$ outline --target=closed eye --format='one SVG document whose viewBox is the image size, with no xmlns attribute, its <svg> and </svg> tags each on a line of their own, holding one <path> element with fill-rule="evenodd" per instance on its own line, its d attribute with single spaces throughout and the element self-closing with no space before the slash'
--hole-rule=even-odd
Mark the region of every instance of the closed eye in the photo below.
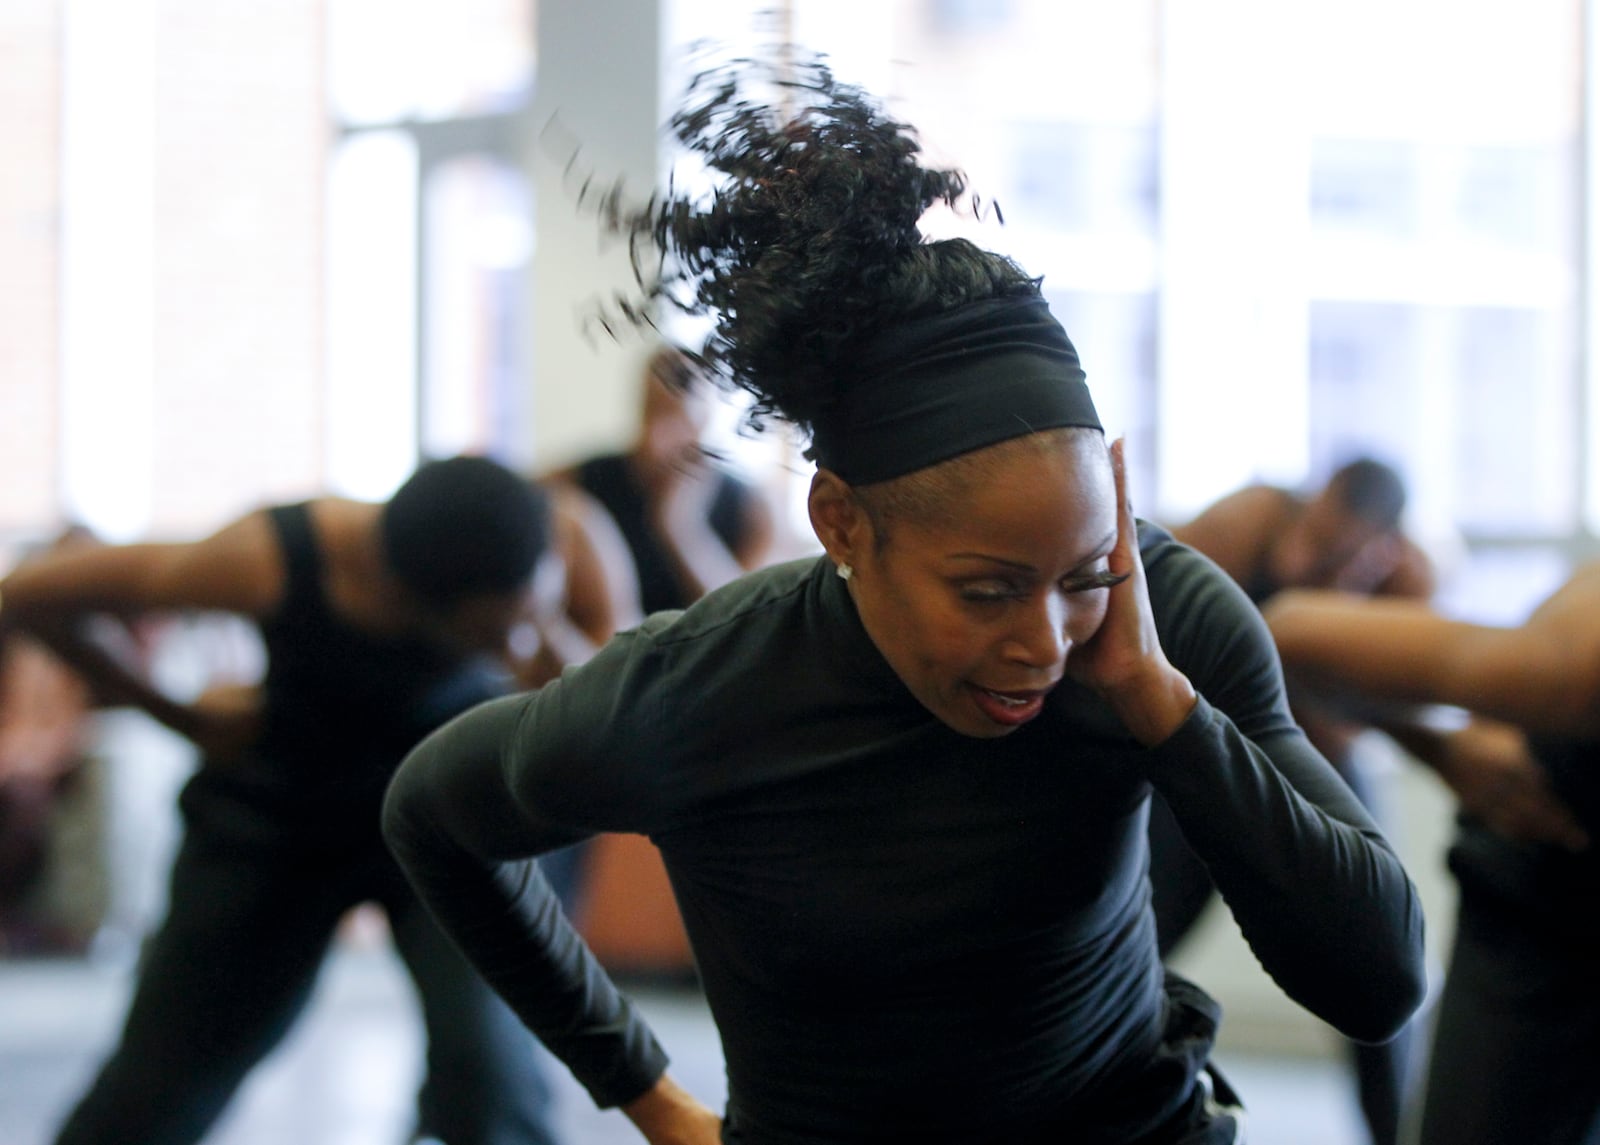
<svg viewBox="0 0 1600 1145">
<path fill-rule="evenodd" d="M 1015 584 L 1000 580 L 968 582 L 960 586 L 959 592 L 961 599 L 967 602 L 981 604 L 1007 602 L 1023 599 L 1026 595 L 1026 590 Z"/>
<path fill-rule="evenodd" d="M 1069 593 L 1078 593 L 1101 589 L 1108 589 L 1116 586 L 1127 580 L 1131 573 L 1112 573 L 1108 569 L 1099 572 L 1082 576 L 1070 576 L 1059 582 L 1063 591 Z"/>
</svg>

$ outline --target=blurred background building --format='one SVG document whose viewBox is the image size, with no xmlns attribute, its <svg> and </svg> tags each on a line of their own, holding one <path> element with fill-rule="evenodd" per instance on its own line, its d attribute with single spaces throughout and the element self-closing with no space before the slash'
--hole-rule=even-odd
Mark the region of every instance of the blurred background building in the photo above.
<svg viewBox="0 0 1600 1145">
<path fill-rule="evenodd" d="M 382 498 L 418 458 L 472 448 L 545 469 L 627 433 L 637 349 L 596 336 L 592 303 L 630 282 L 625 260 L 573 207 L 579 178 L 619 179 L 640 197 L 673 160 L 658 127 L 706 34 L 732 44 L 781 33 L 820 50 L 918 126 L 932 155 L 965 168 L 992 214 L 930 219 L 930 230 L 970 232 L 1035 271 L 1081 348 L 1107 421 L 1131 439 L 1141 511 L 1176 520 L 1246 480 L 1310 481 L 1353 452 L 1376 452 L 1405 471 L 1420 526 L 1467 542 L 1453 589 L 1474 612 L 1515 612 L 1589 543 L 1600 504 L 1589 348 L 1589 20 L 1581 0 L 1343 3 L 1100 4 L 1038 0 L 753 3 L 301 0 L 273 5 L 160 0 L 13 0 L 0 15 L 7 172 L 0 194 L 0 561 L 76 519 L 108 538 L 191 535 L 254 503 L 318 489 Z"/>
</svg>

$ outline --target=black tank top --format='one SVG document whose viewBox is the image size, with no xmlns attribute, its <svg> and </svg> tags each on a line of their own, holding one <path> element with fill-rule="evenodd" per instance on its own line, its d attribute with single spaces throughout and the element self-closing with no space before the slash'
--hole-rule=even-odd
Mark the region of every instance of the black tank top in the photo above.
<svg viewBox="0 0 1600 1145">
<path fill-rule="evenodd" d="M 651 526 L 647 499 L 624 455 L 611 454 L 584 461 L 577 469 L 577 483 L 609 511 L 630 548 L 636 568 L 643 611 L 647 613 L 687 607 L 691 602 L 675 574 L 673 562 Z M 742 482 L 723 471 L 713 473 L 717 486 L 710 504 L 709 525 L 730 550 L 736 550 L 744 540 L 745 506 L 750 493 Z"/>
<path fill-rule="evenodd" d="M 314 803 L 320 811 L 376 816 L 388 779 L 408 751 L 430 731 L 472 705 L 509 691 L 510 681 L 503 668 L 488 658 L 463 658 L 416 638 L 372 635 L 343 620 L 330 607 L 324 591 L 323 562 L 306 504 L 270 509 L 284 552 L 287 584 L 279 607 L 260 624 L 267 651 L 263 737 L 250 767 L 261 770 L 257 780 L 298 804 Z"/>
</svg>

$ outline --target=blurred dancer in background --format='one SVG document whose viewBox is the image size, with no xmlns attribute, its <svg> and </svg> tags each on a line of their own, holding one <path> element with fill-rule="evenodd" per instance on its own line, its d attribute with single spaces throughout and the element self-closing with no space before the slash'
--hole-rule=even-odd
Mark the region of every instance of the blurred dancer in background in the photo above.
<svg viewBox="0 0 1600 1145">
<path fill-rule="evenodd" d="M 551 1141 L 547 1088 L 526 1030 L 475 974 L 410 891 L 380 839 L 378 813 L 385 785 L 406 751 L 433 728 L 516 684 L 509 642 L 522 626 L 525 658 L 559 658 L 545 647 L 552 633 L 572 628 L 592 647 L 608 637 L 613 623 L 596 557 L 550 497 L 490 460 L 462 457 L 423 465 L 384 505 L 328 498 L 252 512 L 197 543 L 117 545 L 63 552 L 18 568 L 1 585 L 3 631 L 28 631 L 76 669 L 105 703 L 134 704 L 199 745 L 205 759 L 180 796 L 186 834 L 172 871 L 168 915 L 148 945 L 120 1043 L 60 1133 L 61 1145 L 193 1142 L 204 1136 L 250 1070 L 280 1041 L 304 1006 L 339 920 L 352 906 L 373 901 L 385 909 L 397 950 L 416 984 L 427 1032 L 427 1064 L 418 1109 L 417 1134 L 461 1145 L 542 1145 Z M 178 703 L 84 633 L 84 621 L 102 613 L 124 618 L 175 609 L 227 610 L 256 620 L 268 655 L 263 687 L 216 689 L 192 703 Z M 539 572 L 554 560 L 565 570 L 559 582 Z"/>
<path fill-rule="evenodd" d="M 584 489 L 612 518 L 628 546 L 644 613 L 683 607 L 765 561 L 773 543 L 774 519 L 764 493 L 709 457 L 702 443 L 709 409 L 704 379 L 698 378 L 692 362 L 678 350 L 664 346 L 650 356 L 642 379 L 640 423 L 636 438 L 626 452 L 596 456 L 552 475 L 552 481 Z"/>
<path fill-rule="evenodd" d="M 36 900 L 51 850 L 53 818 L 59 799 L 73 783 L 85 758 L 92 701 L 89 686 L 41 641 L 16 632 L 0 645 L 0 957 L 82 950 L 90 935 L 63 933 Z M 23 556 L 23 561 L 37 560 L 45 553 L 98 543 L 88 530 L 73 525 L 43 550 Z"/>
<path fill-rule="evenodd" d="M 1292 683 L 1381 726 L 1457 791 L 1461 814 L 1448 862 L 1460 888 L 1453 952 L 1438 1007 L 1423 1104 L 1421 1145 L 1598 1145 L 1600 1138 L 1600 1009 L 1593 982 L 1600 956 L 1600 853 L 1594 846 L 1600 818 L 1600 563 L 1583 565 L 1520 625 L 1500 627 L 1463 622 L 1416 601 L 1372 600 L 1326 591 L 1283 592 L 1264 611 Z"/>
</svg>

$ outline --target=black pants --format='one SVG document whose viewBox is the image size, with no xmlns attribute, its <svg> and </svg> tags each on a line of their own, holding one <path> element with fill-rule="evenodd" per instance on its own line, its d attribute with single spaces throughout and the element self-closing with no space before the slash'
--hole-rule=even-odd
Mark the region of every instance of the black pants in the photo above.
<svg viewBox="0 0 1600 1145">
<path fill-rule="evenodd" d="M 1600 1145 L 1600 999 L 1595 982 L 1600 970 L 1600 940 L 1586 942 L 1541 926 L 1464 887 L 1451 961 L 1439 1005 L 1426 1091 L 1421 1138 L 1423 1145 Z M 1595 902 L 1570 904 L 1574 914 L 1600 909 Z"/>
<path fill-rule="evenodd" d="M 352 823 L 349 839 L 333 843 L 262 812 L 203 771 L 184 791 L 187 832 L 172 872 L 168 915 L 148 945 L 120 1043 L 62 1130 L 57 1145 L 174 1145 L 201 1140 L 249 1072 L 281 1041 L 307 1002 L 339 918 L 353 905 L 371 900 L 385 907 L 398 951 L 416 985 L 427 1035 L 426 1073 L 419 1098 L 417 1132 L 456 1145 L 548 1145 L 555 1140 L 548 1123 L 549 1087 L 536 1058 L 534 1039 L 464 960 L 414 896 L 378 838 L 375 823 Z"/>
</svg>

